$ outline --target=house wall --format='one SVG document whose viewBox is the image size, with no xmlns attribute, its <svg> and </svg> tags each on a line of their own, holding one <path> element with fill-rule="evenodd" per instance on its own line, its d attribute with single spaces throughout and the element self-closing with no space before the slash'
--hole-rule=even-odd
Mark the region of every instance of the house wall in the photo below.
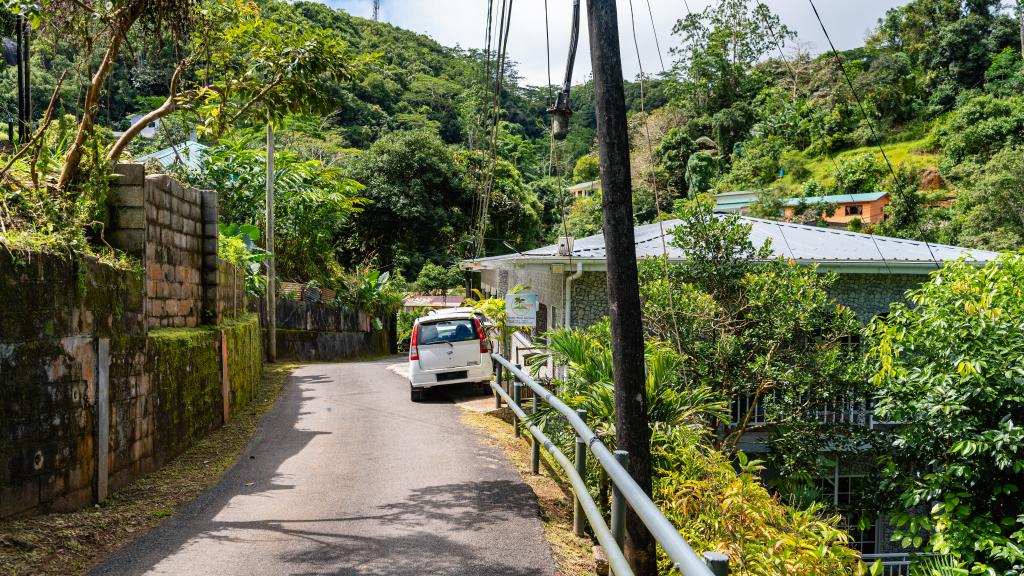
<svg viewBox="0 0 1024 576">
<path fill-rule="evenodd" d="M 892 303 L 906 302 L 905 295 L 906 291 L 918 287 L 929 278 L 926 274 L 847 274 L 840 275 L 838 281 L 827 291 L 836 301 L 852 309 L 862 323 L 866 323 L 876 316 L 888 312 Z"/>
<path fill-rule="evenodd" d="M 539 304 L 544 305 L 538 307 L 538 326 L 555 327 L 564 325 L 564 283 L 568 274 L 564 272 L 558 273 L 542 268 L 532 268 L 515 270 L 481 270 L 481 292 L 490 297 L 501 297 L 518 284 L 528 287 L 526 291 L 537 295 Z M 543 314 L 545 318 L 539 318 Z"/>
<path fill-rule="evenodd" d="M 823 220 L 828 223 L 844 225 L 855 219 L 859 219 L 864 223 L 877 223 L 883 221 L 885 216 L 884 209 L 890 202 L 890 198 L 886 196 L 874 201 L 864 202 L 838 203 L 836 211 L 833 214 L 824 216 Z M 862 206 L 862 214 L 858 215 L 845 215 L 845 209 L 848 206 Z M 783 211 L 786 218 L 792 218 L 795 211 L 795 207 L 785 207 Z"/>
</svg>

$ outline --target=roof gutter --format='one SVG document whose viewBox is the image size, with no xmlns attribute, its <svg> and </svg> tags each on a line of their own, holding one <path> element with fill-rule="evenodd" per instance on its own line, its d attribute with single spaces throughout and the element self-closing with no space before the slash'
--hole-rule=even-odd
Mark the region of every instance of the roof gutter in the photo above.
<svg viewBox="0 0 1024 576">
<path fill-rule="evenodd" d="M 576 267 L 576 272 L 567 276 L 565 280 L 564 299 L 564 311 L 565 315 L 564 320 L 564 328 L 568 329 L 571 328 L 572 285 L 574 280 L 579 279 L 583 273 L 583 262 L 577 260 Z"/>
</svg>

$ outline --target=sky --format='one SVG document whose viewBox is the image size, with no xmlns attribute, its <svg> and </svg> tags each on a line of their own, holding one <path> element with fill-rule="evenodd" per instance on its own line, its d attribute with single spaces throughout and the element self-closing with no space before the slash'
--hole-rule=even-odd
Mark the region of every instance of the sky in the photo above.
<svg viewBox="0 0 1024 576">
<path fill-rule="evenodd" d="M 400 27 L 428 35 L 443 45 L 483 49 L 487 0 L 381 0 L 381 19 Z M 645 0 L 633 0 L 640 54 L 638 60 L 630 25 L 629 0 L 618 0 L 618 7 L 624 75 L 629 80 L 638 76 L 641 64 L 646 73 L 660 73 L 662 60 L 667 68 L 671 66 L 670 48 L 679 44 L 679 39 L 671 34 L 674 23 L 685 14 L 684 0 L 650 0 L 662 57 L 660 61 Z M 547 64 L 544 19 L 545 0 L 514 0 L 508 55 L 519 64 L 519 73 L 530 86 L 547 84 Z M 838 50 L 860 47 L 866 35 L 888 8 L 904 4 L 910 0 L 817 0 L 816 5 Z M 764 0 L 814 53 L 827 49 L 827 43 L 807 0 Z M 571 0 L 548 0 L 551 43 L 551 72 L 554 83 L 559 84 L 564 75 L 572 7 Z M 586 0 L 581 9 L 581 38 L 574 71 L 574 83 L 585 80 L 591 74 L 586 16 Z M 369 18 L 372 14 L 372 0 L 319 0 L 330 6 L 343 9 L 354 15 Z M 688 0 L 691 9 L 698 12 L 715 0 Z"/>
</svg>

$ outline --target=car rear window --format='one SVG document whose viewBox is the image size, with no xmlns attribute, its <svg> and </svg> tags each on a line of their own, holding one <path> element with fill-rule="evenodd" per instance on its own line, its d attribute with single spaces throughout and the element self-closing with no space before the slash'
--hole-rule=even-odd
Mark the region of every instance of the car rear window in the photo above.
<svg viewBox="0 0 1024 576">
<path fill-rule="evenodd" d="M 453 319 L 420 324 L 418 334 L 418 345 L 428 345 L 432 344 L 469 341 L 477 339 L 477 334 L 473 321 L 468 319 Z"/>
</svg>

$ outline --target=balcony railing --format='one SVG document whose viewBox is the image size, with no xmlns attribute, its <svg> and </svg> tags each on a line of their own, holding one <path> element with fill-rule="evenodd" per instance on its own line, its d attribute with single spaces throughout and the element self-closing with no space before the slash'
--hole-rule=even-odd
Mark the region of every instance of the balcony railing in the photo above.
<svg viewBox="0 0 1024 576">
<path fill-rule="evenodd" d="M 892 424 L 875 418 L 872 400 L 867 399 L 844 399 L 838 402 L 821 404 L 814 411 L 816 417 L 821 423 L 858 425 L 873 428 L 880 424 Z M 755 399 L 752 395 L 737 397 L 731 404 L 731 425 L 735 426 L 741 423 L 747 415 Z M 762 425 L 774 423 L 766 413 L 762 403 L 757 404 L 747 425 Z"/>
<path fill-rule="evenodd" d="M 863 554 L 862 559 L 869 567 L 877 561 L 881 561 L 883 568 L 880 576 L 909 576 L 910 572 L 911 560 L 910 554 L 904 553 L 892 553 L 888 554 Z"/>
</svg>

